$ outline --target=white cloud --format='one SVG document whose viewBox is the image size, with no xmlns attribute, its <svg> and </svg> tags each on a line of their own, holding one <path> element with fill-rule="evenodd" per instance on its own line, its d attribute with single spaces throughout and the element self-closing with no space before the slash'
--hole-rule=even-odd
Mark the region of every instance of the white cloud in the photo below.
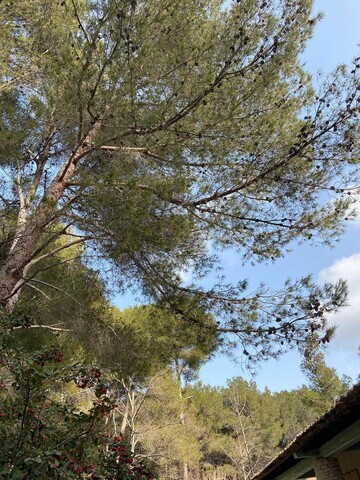
<svg viewBox="0 0 360 480">
<path fill-rule="evenodd" d="M 190 268 L 185 268 L 178 270 L 178 272 L 177 272 L 181 280 L 181 281 L 184 285 L 188 285 L 192 282 L 193 278 L 193 270 Z"/>
<path fill-rule="evenodd" d="M 347 280 L 348 284 L 349 292 L 348 302 L 349 306 L 342 309 L 335 315 L 331 316 L 330 323 L 337 325 L 336 335 L 331 344 L 330 348 L 341 351 L 355 350 L 360 343 L 360 252 L 348 257 L 344 257 L 334 262 L 331 266 L 320 271 L 319 276 L 319 283 L 322 284 L 326 282 L 334 282 L 341 278 Z"/>
</svg>

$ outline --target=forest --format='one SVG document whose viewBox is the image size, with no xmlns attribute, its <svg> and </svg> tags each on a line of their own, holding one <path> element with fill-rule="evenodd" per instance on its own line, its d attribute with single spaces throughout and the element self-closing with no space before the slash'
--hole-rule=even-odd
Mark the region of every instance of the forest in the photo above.
<svg viewBox="0 0 360 480">
<path fill-rule="evenodd" d="M 211 387 L 198 381 L 197 370 L 216 347 L 213 341 L 201 337 L 201 332 L 183 328 L 183 320 L 165 315 L 152 306 L 141 306 L 120 311 L 112 308 L 108 313 L 116 339 L 103 333 L 101 327 L 96 334 L 97 349 L 86 344 L 84 332 L 79 333 L 79 339 L 75 342 L 73 332 L 61 332 L 56 342 L 53 334 L 23 331 L 32 328 L 27 316 L 14 328 L 21 330 L 16 336 L 9 333 L 2 338 L 2 406 L 0 427 L 2 478 L 142 478 L 210 480 L 249 479 L 278 452 L 285 447 L 303 430 L 334 404 L 337 399 L 348 391 L 351 383 L 349 378 L 340 378 L 334 369 L 327 366 L 318 343 L 307 342 L 302 366 L 309 383 L 295 390 L 273 393 L 269 390 L 259 391 L 254 380 L 249 382 L 238 376 L 229 380 L 227 387 Z"/>
<path fill-rule="evenodd" d="M 300 59 L 320 17 L 313 14 L 313 0 L 178 0 L 4 0 L 0 2 L 0 438 L 0 478 L 19 480 L 80 478 L 111 479 L 247 480 L 349 389 L 350 381 L 325 364 L 324 349 L 331 341 L 335 330 L 328 318 L 346 305 L 348 292 L 345 280 L 319 286 L 310 275 L 299 278 L 293 271 L 279 290 L 263 283 L 250 291 L 247 278 L 230 284 L 222 273 L 221 254 L 231 249 L 245 266 L 275 261 L 300 244 L 334 245 L 344 230 L 344 224 L 355 217 L 359 177 L 360 56 L 314 83 Z M 249 372 L 293 349 L 299 350 L 308 384 L 289 392 L 260 391 L 255 383 L 236 376 L 224 387 L 211 387 L 199 381 L 199 368 L 218 353 L 236 355 Z M 137 305 L 121 311 L 113 299 L 122 294 L 134 295 Z M 184 282 L 184 273 L 191 271 L 191 281 Z"/>
</svg>

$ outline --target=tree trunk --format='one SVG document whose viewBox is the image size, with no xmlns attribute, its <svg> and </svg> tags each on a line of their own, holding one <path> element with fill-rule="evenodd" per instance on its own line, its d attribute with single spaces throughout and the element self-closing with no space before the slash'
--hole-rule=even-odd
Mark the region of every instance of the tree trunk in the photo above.
<svg viewBox="0 0 360 480">
<path fill-rule="evenodd" d="M 124 412 L 121 424 L 120 431 L 121 435 L 124 436 L 125 434 L 128 421 L 129 411 L 129 403 L 128 396 L 126 393 L 126 402 L 124 406 Z"/>
<path fill-rule="evenodd" d="M 181 367 L 180 367 L 178 359 L 176 359 L 175 362 L 175 368 L 179 391 L 179 396 L 181 400 L 182 401 L 183 401 L 181 377 Z M 182 472 L 182 480 L 188 480 L 189 476 L 189 469 L 186 460 L 184 460 L 180 462 L 181 466 L 180 468 Z M 181 402 L 182 408 L 181 406 L 181 411 L 179 416 L 181 424 L 185 427 L 185 414 L 183 410 L 183 405 Z"/>
<path fill-rule="evenodd" d="M 17 298 L 22 286 L 26 282 L 25 278 L 27 267 L 46 228 L 50 220 L 56 211 L 54 207 L 46 205 L 44 198 L 35 214 L 27 220 L 26 225 L 21 235 L 17 240 L 0 269 L 0 304 L 8 310 L 11 310 Z"/>
<path fill-rule="evenodd" d="M 92 128 L 85 137 L 82 143 L 64 163 L 53 180 L 36 208 L 33 208 L 33 213 L 26 219 L 22 218 L 21 232 L 18 238 L 13 238 L 12 247 L 0 269 L 0 306 L 6 310 L 11 311 L 18 297 L 22 287 L 26 282 L 26 274 L 31 265 L 31 261 L 36 253 L 40 241 L 44 233 L 51 223 L 58 216 L 57 205 L 62 197 L 69 181 L 71 180 L 81 159 L 87 155 L 92 149 L 90 146 L 93 142 L 102 124 L 100 120 L 94 124 Z"/>
</svg>

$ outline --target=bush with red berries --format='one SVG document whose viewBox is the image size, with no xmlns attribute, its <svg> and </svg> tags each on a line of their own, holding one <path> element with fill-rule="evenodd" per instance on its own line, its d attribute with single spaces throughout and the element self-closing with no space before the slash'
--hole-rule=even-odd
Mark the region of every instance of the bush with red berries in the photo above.
<svg viewBox="0 0 360 480">
<path fill-rule="evenodd" d="M 154 478 L 154 471 L 132 454 L 125 439 L 114 435 L 107 428 L 107 418 L 113 411 L 116 405 L 110 393 L 110 389 L 99 368 L 72 363 L 67 359 L 64 351 L 58 346 L 48 346 L 30 353 L 18 346 L 15 340 L 16 332 L 11 327 L 11 321 L 7 318 L 0 318 L 2 329 L 0 340 L 0 442 L 2 447 L 0 453 L 0 478 L 12 480 L 84 478 L 94 479 L 143 480 Z M 87 389 L 89 393 L 93 391 L 93 406 L 85 412 L 77 408 L 69 391 L 74 383 L 80 389 Z M 27 317 L 26 322 L 22 319 L 16 319 L 17 327 L 28 328 L 32 325 Z"/>
</svg>

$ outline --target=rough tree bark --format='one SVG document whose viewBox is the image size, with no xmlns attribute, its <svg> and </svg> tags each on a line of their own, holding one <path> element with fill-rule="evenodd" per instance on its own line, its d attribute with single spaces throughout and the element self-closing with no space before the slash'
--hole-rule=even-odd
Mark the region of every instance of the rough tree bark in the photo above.
<svg viewBox="0 0 360 480">
<path fill-rule="evenodd" d="M 19 214 L 14 242 L 4 262 L 0 268 L 0 304 L 6 311 L 11 311 L 18 298 L 22 287 L 27 281 L 26 275 L 31 265 L 34 258 L 39 252 L 39 243 L 43 234 L 49 226 L 58 216 L 58 202 L 61 199 L 68 184 L 72 179 L 81 160 L 85 158 L 92 150 L 91 146 L 102 125 L 103 121 L 99 120 L 94 123 L 92 128 L 83 138 L 79 146 L 63 164 L 55 177 L 44 194 L 36 209 L 31 213 L 24 207 Z M 36 192 L 35 178 L 34 176 L 34 187 L 33 196 Z"/>
</svg>

